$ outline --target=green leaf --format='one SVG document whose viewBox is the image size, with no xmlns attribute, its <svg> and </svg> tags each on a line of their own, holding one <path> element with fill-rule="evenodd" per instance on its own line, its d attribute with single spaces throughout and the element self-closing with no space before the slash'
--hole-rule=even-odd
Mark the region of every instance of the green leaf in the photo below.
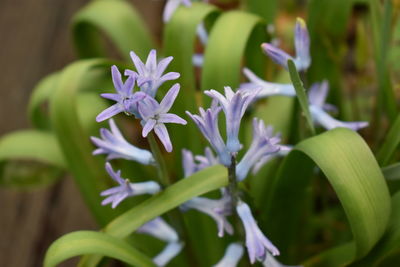
<svg viewBox="0 0 400 267">
<path fill-rule="evenodd" d="M 400 257 L 400 191 L 392 197 L 392 205 L 391 216 L 385 233 L 382 238 L 374 248 L 367 256 L 351 265 L 349 265 L 353 267 L 358 266 L 360 267 L 365 266 L 396 266 L 389 264 L 384 264 L 385 261 L 391 259 L 391 260 L 395 259 L 398 264 Z"/>
<path fill-rule="evenodd" d="M 295 65 L 293 61 L 289 59 L 288 62 L 288 66 L 291 80 L 296 91 L 296 95 L 308 124 L 313 135 L 315 134 L 315 130 L 313 122 L 309 108 L 308 98 L 305 89 L 298 73 Z"/>
<path fill-rule="evenodd" d="M 260 17 L 250 14 L 238 11 L 230 11 L 220 16 L 216 22 L 210 34 L 204 57 L 204 63 L 201 81 L 201 86 L 202 90 L 214 89 L 217 90 L 222 90 L 224 86 L 230 86 L 233 88 L 237 88 L 239 84 L 241 75 L 242 61 L 247 51 L 247 57 L 253 59 L 246 62 L 247 66 L 257 74 L 263 73 L 263 64 L 265 61 L 265 57 L 262 53 L 259 47 L 266 38 L 265 28 L 265 23 Z M 210 102 L 208 97 L 205 101 Z"/>
<path fill-rule="evenodd" d="M 55 137 L 51 133 L 35 130 L 26 130 L 11 133 L 0 138 L 0 173 L 1 171 L 0 185 L 8 187 L 21 188 L 44 186 L 54 182 L 61 177 L 61 172 L 66 168 L 66 164 Z"/>
<path fill-rule="evenodd" d="M 346 41 L 346 36 L 352 9 L 353 1 L 345 0 L 338 0 L 334 1 L 326 0 L 310 0 L 308 3 L 308 14 L 307 25 L 310 33 L 311 45 L 311 52 L 312 63 L 307 75 L 309 79 L 310 83 L 315 82 L 319 82 L 325 79 L 329 81 L 330 89 L 330 102 L 338 106 L 340 114 L 342 118 L 348 118 L 345 107 L 344 98 L 341 69 L 343 69 L 342 65 L 345 63 L 345 59 L 347 46 Z"/>
<path fill-rule="evenodd" d="M 181 85 L 181 90 L 172 108 L 172 112 L 181 116 L 184 116 L 186 110 L 192 112 L 197 112 L 197 99 L 198 101 L 196 86 L 195 70 L 192 61 L 193 56 L 195 53 L 195 44 L 197 36 L 197 27 L 201 22 L 212 19 L 220 13 L 214 6 L 201 3 L 193 3 L 189 8 L 183 7 L 177 9 L 172 18 L 166 25 L 164 31 L 164 54 L 167 56 L 173 56 L 174 58 L 169 67 L 169 70 L 179 72 L 181 75 L 179 81 Z M 187 136 L 191 136 L 195 139 L 200 139 L 200 133 L 195 124 L 190 122 L 184 127 L 177 125 L 170 125 L 171 140 L 173 140 L 174 150 L 179 151 L 183 148 L 189 149 L 195 153 L 203 153 L 202 149 L 201 142 L 187 142 Z M 173 159 L 176 167 L 181 164 L 181 160 L 180 153 Z"/>
<path fill-rule="evenodd" d="M 248 0 L 246 1 L 248 11 L 249 11 L 260 16 L 266 20 L 267 24 L 275 23 L 274 22 L 274 21 L 278 8 L 278 2 L 280 1 L 274 0 L 267 0 L 269 1 L 261 0 Z"/>
<path fill-rule="evenodd" d="M 391 122 L 395 120 L 397 113 L 397 109 L 396 98 L 391 84 L 387 62 L 388 60 L 388 51 L 390 50 L 391 38 L 391 26 L 393 9 L 391 0 L 385 0 L 383 11 L 380 2 L 376 0 L 369 0 L 370 10 L 370 16 L 375 57 L 378 82 L 377 101 L 378 101 L 377 108 L 377 127 L 379 127 L 380 120 L 383 112 L 385 112 Z"/>
<path fill-rule="evenodd" d="M 285 160 L 279 172 L 268 211 L 267 215 L 268 221 L 268 232 L 272 240 L 281 250 L 282 254 L 293 260 L 298 252 L 295 245 L 300 232 L 304 231 L 301 221 L 308 216 L 303 217 L 302 208 L 308 194 L 313 162 L 322 170 L 336 193 L 346 214 L 353 235 L 356 248 L 353 259 L 358 259 L 366 255 L 381 237 L 385 230 L 389 218 L 391 205 L 389 192 L 381 171 L 372 153 L 366 143 L 357 133 L 345 128 L 338 128 L 305 140 L 298 144 Z"/>
<path fill-rule="evenodd" d="M 132 6 L 128 2 L 120 0 L 97 0 L 90 3 L 75 15 L 72 26 L 74 43 L 79 57 L 84 58 L 106 56 L 105 50 L 101 43 L 99 32 L 103 32 L 112 42 L 118 50 L 122 57 L 129 60 L 129 52 L 134 51 L 140 57 L 145 57 L 150 50 L 155 46 L 145 24 Z"/>
<path fill-rule="evenodd" d="M 85 88 L 85 83 L 87 79 L 93 82 L 95 76 L 91 76 L 92 72 L 96 72 L 100 70 L 104 73 L 108 73 L 111 63 L 105 60 L 99 59 L 87 60 L 79 61 L 68 66 L 61 72 L 55 91 L 50 100 L 50 107 L 51 123 L 65 158 L 85 201 L 101 225 L 105 224 L 121 210 L 112 210 L 108 207 L 104 207 L 100 205 L 101 201 L 100 192 L 108 187 L 104 181 L 108 180 L 107 176 L 104 170 L 104 163 L 98 158 L 93 156 L 92 152 L 94 148 L 89 139 L 88 129 L 93 129 L 100 126 L 95 120 L 95 112 L 90 112 L 92 119 L 86 117 L 86 125 L 82 126 L 78 111 L 79 93 Z M 87 124 L 91 122 L 92 126 Z M 98 110 L 97 114 L 102 111 Z"/>
<path fill-rule="evenodd" d="M 48 114 L 48 109 L 47 102 L 50 98 L 52 94 L 55 91 L 54 88 L 60 73 L 54 73 L 47 76 L 40 81 L 34 88 L 29 101 L 28 110 L 28 115 L 32 124 L 35 128 L 42 129 L 50 129 L 50 122 Z"/>
<path fill-rule="evenodd" d="M 386 166 L 389 162 L 397 148 L 400 142 L 400 116 L 399 114 L 390 129 L 387 135 L 384 140 L 383 144 L 377 154 L 377 159 L 381 166 Z"/>
<path fill-rule="evenodd" d="M 126 238 L 146 222 L 159 216 L 195 197 L 217 189 L 228 184 L 227 169 L 221 165 L 217 165 L 198 172 L 187 178 L 183 179 L 156 195 L 150 198 L 116 218 L 105 227 L 103 231 L 106 233 L 119 238 Z M 82 259 L 80 266 L 94 266 L 100 259 L 98 256 L 96 260 L 89 256 Z"/>
<path fill-rule="evenodd" d="M 149 258 L 124 241 L 104 233 L 89 231 L 78 231 L 76 232 L 70 233 L 63 236 L 54 242 L 49 248 L 46 253 L 44 261 L 44 267 L 52 267 L 56 266 L 62 262 L 73 257 L 86 254 L 93 254 L 105 256 L 117 259 L 133 266 L 153 267 L 156 266 Z"/>
</svg>

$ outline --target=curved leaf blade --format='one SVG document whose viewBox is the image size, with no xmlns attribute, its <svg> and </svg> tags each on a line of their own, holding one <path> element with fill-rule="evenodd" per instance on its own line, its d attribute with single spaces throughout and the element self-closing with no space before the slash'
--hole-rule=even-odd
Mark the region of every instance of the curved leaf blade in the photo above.
<svg viewBox="0 0 400 267">
<path fill-rule="evenodd" d="M 109 37 L 119 51 L 122 57 L 129 60 L 129 52 L 134 50 L 137 55 L 144 58 L 150 50 L 155 47 L 150 34 L 147 30 L 146 26 L 133 7 L 125 1 L 117 0 L 99 0 L 90 2 L 87 6 L 77 13 L 73 20 L 72 26 L 74 43 L 79 57 L 84 58 L 105 56 L 104 48 L 101 45 L 100 37 L 98 31 L 104 32 L 107 37 Z"/>
<path fill-rule="evenodd" d="M 285 251 L 292 247 L 296 234 L 299 230 L 301 213 L 300 207 L 305 198 L 311 175 L 313 161 L 322 170 L 336 193 L 344 209 L 352 231 L 356 248 L 354 258 L 358 259 L 366 255 L 377 242 L 385 231 L 389 217 L 391 205 L 389 192 L 381 171 L 370 149 L 361 137 L 356 133 L 350 130 L 342 128 L 338 128 L 305 140 L 298 144 L 285 160 L 273 191 L 272 199 L 268 214 L 271 238 Z"/>
<path fill-rule="evenodd" d="M 63 236 L 54 242 L 49 248 L 45 256 L 44 263 L 44 267 L 52 267 L 56 266 L 63 261 L 79 255 L 88 254 L 95 254 L 110 257 L 124 262 L 131 265 L 135 266 L 152 267 L 157 266 L 149 258 L 124 241 L 104 233 L 89 231 L 79 231 L 70 233 Z"/>
</svg>

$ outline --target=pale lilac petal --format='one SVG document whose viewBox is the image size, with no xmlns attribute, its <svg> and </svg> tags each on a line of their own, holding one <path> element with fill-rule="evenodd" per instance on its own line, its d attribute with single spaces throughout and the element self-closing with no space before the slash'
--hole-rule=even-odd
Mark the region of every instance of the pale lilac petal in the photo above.
<svg viewBox="0 0 400 267">
<path fill-rule="evenodd" d="M 310 105 L 310 112 L 312 116 L 313 120 L 317 125 L 321 125 L 323 127 L 328 130 L 340 127 L 348 128 L 355 131 L 366 127 L 370 124 L 367 122 L 360 121 L 356 122 L 345 122 L 337 120 L 332 117 L 321 108 L 312 105 L 311 107 Z"/>
<path fill-rule="evenodd" d="M 101 122 L 110 118 L 119 113 L 123 112 L 124 110 L 121 106 L 120 104 L 116 103 L 103 111 L 96 117 L 96 121 L 99 122 Z"/>
<path fill-rule="evenodd" d="M 172 242 L 178 242 L 179 240 L 178 234 L 176 232 L 165 220 L 160 217 L 156 217 L 156 218 L 150 221 L 149 221 L 140 227 L 137 231 L 139 233 L 147 234 L 152 236 L 158 239 L 169 243 Z"/>
<path fill-rule="evenodd" d="M 298 70 L 305 70 L 309 67 L 311 63 L 310 51 L 310 40 L 309 35 L 306 24 L 304 20 L 298 17 L 297 22 L 295 28 L 295 38 L 296 60 L 296 66 Z"/>
<path fill-rule="evenodd" d="M 212 267 L 234 267 L 238 264 L 244 253 L 244 251 L 243 246 L 239 243 L 231 243 L 226 250 L 224 257 L 215 265 Z"/>
<path fill-rule="evenodd" d="M 146 65 L 145 65 L 147 69 L 151 72 L 155 72 L 157 69 L 157 54 L 155 49 L 152 49 L 149 54 L 147 58 Z"/>
<path fill-rule="evenodd" d="M 113 169 L 112 168 L 111 164 L 108 162 L 106 162 L 105 167 L 105 168 L 107 172 L 113 180 L 115 180 L 119 185 L 120 183 L 120 185 L 125 183 L 124 178 L 123 180 L 120 176 L 120 171 L 119 171 L 115 173 Z"/>
<path fill-rule="evenodd" d="M 172 146 L 168 132 L 166 126 L 163 124 L 156 124 L 156 127 L 155 125 L 154 130 L 160 141 L 161 141 L 165 148 L 167 152 L 171 152 L 172 150 Z"/>
<path fill-rule="evenodd" d="M 104 93 L 100 94 L 100 96 L 107 99 L 112 100 L 117 102 L 120 101 L 121 98 L 119 94 L 107 93 Z"/>
<path fill-rule="evenodd" d="M 292 57 L 288 54 L 282 50 L 273 46 L 273 45 L 267 43 L 263 43 L 262 46 L 263 51 L 276 63 L 282 66 L 287 69 L 288 68 L 287 63 L 289 59 L 293 60 L 294 61 L 293 57 Z"/>
<path fill-rule="evenodd" d="M 160 104 L 160 107 L 159 112 L 161 113 L 165 113 L 169 111 L 173 104 L 178 94 L 180 89 L 180 85 L 178 84 L 176 84 L 172 86 L 172 87 L 167 93 L 164 97 Z"/>
<path fill-rule="evenodd" d="M 249 207 L 245 202 L 239 201 L 239 202 L 236 208 L 238 215 L 242 222 L 245 229 L 246 237 L 246 245 L 250 261 L 253 264 L 256 260 L 260 261 L 264 261 L 268 250 L 274 255 L 279 255 L 279 251 L 265 236 L 261 231 L 258 226 L 253 216 Z"/>
<path fill-rule="evenodd" d="M 121 92 L 127 96 L 131 95 L 133 93 L 133 89 L 136 78 L 137 77 L 131 76 L 129 76 L 123 85 L 121 89 Z"/>
<path fill-rule="evenodd" d="M 131 50 L 130 55 L 132 60 L 137 70 L 139 75 L 145 75 L 146 73 L 145 65 L 143 63 L 139 57 L 132 51 Z"/>
<path fill-rule="evenodd" d="M 208 42 L 208 35 L 207 31 L 203 22 L 202 22 L 198 25 L 197 30 L 197 35 L 199 39 L 203 46 L 205 46 Z"/>
<path fill-rule="evenodd" d="M 322 83 L 314 83 L 309 90 L 308 96 L 310 104 L 321 108 L 322 107 L 324 106 L 329 90 L 329 85 L 327 81 L 323 81 Z"/>
<path fill-rule="evenodd" d="M 142 133 L 142 135 L 143 137 L 147 137 L 148 133 L 153 129 L 156 124 L 156 121 L 152 119 L 148 120 L 143 128 Z"/>
<path fill-rule="evenodd" d="M 111 68 L 112 78 L 114 86 L 117 91 L 121 91 L 123 86 L 121 75 L 121 74 L 118 69 L 117 66 L 113 65 Z"/>
<path fill-rule="evenodd" d="M 194 54 L 192 58 L 192 62 L 195 67 L 202 67 L 204 63 L 204 55 L 202 54 Z"/>
<path fill-rule="evenodd" d="M 162 267 L 166 265 L 175 257 L 179 254 L 183 247 L 183 243 L 173 242 L 171 243 L 169 243 L 162 252 L 157 255 L 153 260 L 153 261 L 157 266 Z"/>
<path fill-rule="evenodd" d="M 159 61 L 158 66 L 156 67 L 157 71 L 156 69 L 157 76 L 161 77 L 164 72 L 170 63 L 173 59 L 173 58 L 174 57 L 171 56 L 167 57 Z"/>
<path fill-rule="evenodd" d="M 170 113 L 166 113 L 164 114 L 160 114 L 159 117 L 158 122 L 161 123 L 173 123 L 185 125 L 187 124 L 186 120 L 182 119 L 182 118 L 175 114 Z"/>
<path fill-rule="evenodd" d="M 180 76 L 181 75 L 177 72 L 169 72 L 167 73 L 160 78 L 159 82 L 162 83 L 166 81 L 178 79 Z"/>
<path fill-rule="evenodd" d="M 181 2 L 181 0 L 168 0 L 164 8 L 163 15 L 163 19 L 164 23 L 168 22 L 171 18 L 175 11 L 177 9 Z"/>
</svg>

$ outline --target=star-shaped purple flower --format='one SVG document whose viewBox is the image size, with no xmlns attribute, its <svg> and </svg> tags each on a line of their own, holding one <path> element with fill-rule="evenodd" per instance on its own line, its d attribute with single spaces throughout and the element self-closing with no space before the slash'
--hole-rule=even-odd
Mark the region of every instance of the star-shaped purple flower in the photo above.
<svg viewBox="0 0 400 267">
<path fill-rule="evenodd" d="M 210 106 L 212 107 L 205 111 L 203 108 L 199 108 L 200 115 L 194 115 L 187 111 L 186 112 L 192 119 L 215 151 L 217 153 L 220 163 L 228 167 L 231 163 L 231 156 L 221 136 L 218 126 L 218 115 L 222 108 L 215 105 Z"/>
<path fill-rule="evenodd" d="M 295 29 L 295 43 L 296 57 L 294 58 L 282 50 L 268 43 L 263 43 L 261 47 L 266 54 L 276 63 L 288 69 L 287 63 L 290 58 L 295 64 L 298 71 L 302 71 L 308 69 L 311 63 L 310 50 L 310 40 L 308 31 L 304 20 L 298 17 Z"/>
<path fill-rule="evenodd" d="M 189 0 L 167 0 L 167 2 L 164 8 L 163 15 L 163 19 L 164 23 L 168 22 L 171 18 L 177 8 L 182 4 L 186 6 L 191 6 L 191 1 Z"/>
<path fill-rule="evenodd" d="M 260 78 L 256 75 L 248 68 L 244 68 L 243 71 L 244 74 L 249 81 L 249 82 L 241 84 L 239 90 L 243 92 L 254 92 L 255 90 L 259 90 L 255 98 L 263 98 L 276 95 L 280 95 L 291 96 L 291 97 L 296 96 L 295 90 L 292 84 L 285 84 L 268 82 Z"/>
<path fill-rule="evenodd" d="M 220 104 L 225 114 L 226 120 L 226 130 L 227 138 L 226 147 L 230 153 L 235 153 L 239 151 L 242 146 L 239 141 L 238 137 L 240 126 L 241 120 L 247 108 L 253 100 L 258 93 L 259 90 L 255 90 L 251 92 L 247 92 L 239 91 L 235 92 L 228 86 L 224 87 L 225 92 L 225 96 L 215 90 L 210 90 L 203 92 L 207 95 L 211 97 Z"/>
<path fill-rule="evenodd" d="M 182 163 L 184 171 L 184 177 L 187 177 L 201 170 L 214 165 L 219 164 L 218 158 L 214 156 L 213 152 L 212 151 L 209 147 L 205 147 L 205 154 L 203 155 L 199 155 L 193 156 L 192 152 L 186 149 L 182 149 Z"/>
<path fill-rule="evenodd" d="M 239 243 L 231 243 L 226 250 L 225 253 L 224 257 L 215 265 L 212 266 L 214 267 L 234 267 L 238 264 L 244 253 L 244 251 L 243 246 Z"/>
<path fill-rule="evenodd" d="M 101 205 L 106 205 L 112 203 L 112 208 L 114 208 L 119 204 L 126 198 L 138 195 L 147 194 L 154 194 L 160 191 L 160 187 L 158 183 L 152 181 L 137 183 L 130 183 L 128 179 L 123 179 L 121 176 L 121 171 L 114 172 L 110 163 L 106 162 L 105 168 L 108 173 L 113 180 L 119 184 L 119 186 L 114 187 L 101 192 L 101 196 L 107 197 L 102 201 Z"/>
<path fill-rule="evenodd" d="M 138 110 L 142 119 L 143 130 L 142 133 L 143 137 L 146 137 L 150 131 L 154 129 L 155 134 L 157 135 L 167 151 L 170 152 L 172 151 L 172 146 L 168 132 L 165 123 L 174 123 L 186 125 L 187 121 L 174 114 L 168 112 L 172 106 L 179 92 L 180 86 L 179 84 L 175 84 L 167 93 L 160 104 L 154 98 L 150 97 L 143 100 L 138 103 Z"/>
<path fill-rule="evenodd" d="M 240 181 L 244 180 L 247 176 L 251 168 L 257 164 L 261 160 L 265 157 L 269 155 L 274 154 L 278 152 L 280 148 L 279 144 L 280 140 L 279 136 L 274 136 L 272 126 L 266 127 L 264 123 L 261 119 L 253 118 L 253 139 L 250 147 L 241 160 L 237 166 L 236 171 L 237 180 Z"/>
<path fill-rule="evenodd" d="M 249 257 L 252 264 L 257 260 L 261 262 L 265 260 L 268 251 L 274 256 L 280 255 L 279 251 L 271 242 L 261 231 L 258 226 L 253 216 L 249 207 L 245 202 L 239 201 L 236 209 L 245 229 L 246 237 L 246 245 L 248 252 Z"/>
<path fill-rule="evenodd" d="M 327 112 L 335 109 L 335 107 L 329 104 L 325 103 L 329 89 L 329 84 L 325 81 L 321 83 L 315 83 L 310 89 L 308 95 L 309 102 L 310 106 L 309 107 L 312 118 L 315 124 L 320 125 L 328 130 L 339 127 L 349 128 L 355 131 L 368 126 L 368 122 L 361 121 L 351 122 L 345 122 L 334 119 L 331 115 L 330 116 Z"/>
<path fill-rule="evenodd" d="M 223 238 L 224 232 L 226 232 L 231 235 L 233 234 L 233 228 L 229 221 L 228 221 L 226 217 L 232 214 L 231 201 L 231 197 L 224 190 L 221 198 L 216 200 L 203 197 L 196 197 L 188 201 L 181 205 L 181 209 L 186 210 L 191 209 L 195 209 L 208 215 L 214 219 L 217 224 L 218 228 L 218 236 Z"/>
<path fill-rule="evenodd" d="M 93 153 L 93 155 L 104 154 L 108 154 L 107 159 L 108 160 L 119 158 L 136 161 L 142 164 L 148 165 L 154 163 L 155 161 L 151 153 L 147 150 L 138 148 L 132 145 L 125 140 L 115 123 L 113 119 L 109 119 L 109 123 L 111 131 L 107 129 L 103 128 L 100 129 L 101 139 L 96 137 L 91 137 L 92 142 L 99 147 Z"/>
<path fill-rule="evenodd" d="M 170 63 L 173 59 L 172 56 L 164 58 L 157 64 L 157 53 L 154 49 L 150 51 L 148 56 L 145 65 L 141 60 L 132 50 L 130 53 L 131 58 L 136 68 L 137 72 L 130 70 L 125 70 L 125 75 L 132 77 L 137 76 L 137 83 L 141 91 L 145 93 L 154 98 L 156 94 L 159 87 L 165 82 L 169 80 L 174 80 L 180 77 L 180 74 L 176 72 L 169 72 L 164 75 L 164 72 Z"/>
<path fill-rule="evenodd" d="M 110 118 L 119 113 L 123 112 L 127 113 L 129 112 L 128 105 L 133 95 L 133 90 L 137 76 L 133 75 L 129 76 L 125 82 L 122 81 L 121 74 L 118 69 L 114 64 L 111 68 L 112 77 L 113 83 L 117 93 L 116 94 L 110 93 L 105 93 L 101 94 L 102 97 L 108 99 L 115 101 L 116 103 L 103 111 L 96 117 L 96 121 L 100 122 Z"/>
</svg>

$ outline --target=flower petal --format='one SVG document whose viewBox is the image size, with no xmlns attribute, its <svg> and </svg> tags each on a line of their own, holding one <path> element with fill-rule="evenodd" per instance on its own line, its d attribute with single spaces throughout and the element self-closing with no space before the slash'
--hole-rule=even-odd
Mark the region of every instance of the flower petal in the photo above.
<svg viewBox="0 0 400 267">
<path fill-rule="evenodd" d="M 178 94 L 180 89 L 180 85 L 178 83 L 172 86 L 164 97 L 160 104 L 159 113 L 166 113 L 169 111 L 173 104 Z"/>
<path fill-rule="evenodd" d="M 154 130 L 156 134 L 164 146 L 167 152 L 171 152 L 172 150 L 172 146 L 168 132 L 166 126 L 163 124 L 156 124 L 154 128 Z"/>
<path fill-rule="evenodd" d="M 187 124 L 186 120 L 182 119 L 182 118 L 175 114 L 169 113 L 164 113 L 166 114 L 161 114 L 159 115 L 159 119 L 157 121 L 160 123 L 173 123 L 185 125 Z"/>
<path fill-rule="evenodd" d="M 143 126 L 142 135 L 143 137 L 147 137 L 148 133 L 153 129 L 156 124 L 156 121 L 152 119 L 151 119 L 146 122 L 144 128 Z"/>
<path fill-rule="evenodd" d="M 96 121 L 99 122 L 106 120 L 121 112 L 125 111 L 124 110 L 119 103 L 116 103 L 103 111 L 96 117 Z"/>
</svg>

